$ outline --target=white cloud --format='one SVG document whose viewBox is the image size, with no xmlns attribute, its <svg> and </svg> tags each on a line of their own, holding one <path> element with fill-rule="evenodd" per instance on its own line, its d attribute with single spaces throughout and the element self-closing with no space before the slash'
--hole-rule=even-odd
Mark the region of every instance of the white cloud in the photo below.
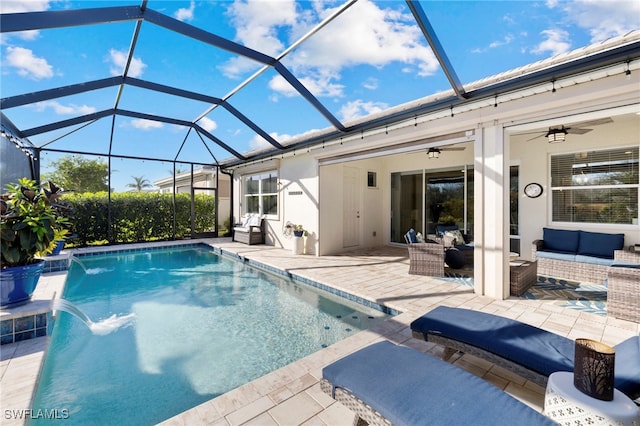
<svg viewBox="0 0 640 426">
<path fill-rule="evenodd" d="M 47 0 L 3 0 L 0 3 L 0 13 L 19 13 L 30 12 L 45 11 L 50 8 L 50 2 Z M 35 40 L 39 36 L 40 32 L 37 30 L 29 30 L 31 31 L 26 31 L 11 33 L 4 33 L 0 38 L 0 44 L 6 44 L 8 39 L 15 37 L 27 41 Z"/>
<path fill-rule="evenodd" d="M 52 78 L 54 74 L 52 66 L 43 58 L 36 57 L 32 50 L 20 47 L 7 47 L 6 52 L 5 60 L 8 66 L 16 68 L 19 75 L 33 80 L 39 80 L 47 78 Z"/>
<path fill-rule="evenodd" d="M 44 102 L 39 102 L 34 105 L 37 111 L 43 111 L 49 108 L 53 110 L 56 114 L 61 115 L 84 115 L 96 112 L 96 108 L 85 105 L 78 105 L 72 104 L 64 105 L 56 101 L 42 101 Z"/>
<path fill-rule="evenodd" d="M 341 97 L 345 86 L 331 82 L 333 76 L 329 75 L 320 76 L 318 75 L 310 75 L 306 77 L 299 78 L 299 80 L 314 96 L 318 97 L 322 96 L 329 97 Z M 298 96 L 298 92 L 281 76 L 277 75 L 269 81 L 269 88 L 286 97 Z"/>
<path fill-rule="evenodd" d="M 246 46 L 270 55 L 276 55 L 285 49 L 278 37 L 278 27 L 295 25 L 297 16 L 295 0 L 262 1 L 246 0 L 235 0 L 228 10 L 232 25 L 236 28 L 236 40 Z"/>
<path fill-rule="evenodd" d="M 50 5 L 48 0 L 3 0 L 0 4 L 0 13 L 18 13 L 40 11 L 44 11 L 49 9 Z"/>
<path fill-rule="evenodd" d="M 111 75 L 117 76 L 118 75 L 122 75 L 128 56 L 128 52 L 124 51 L 118 51 L 112 48 L 109 52 L 109 59 L 112 64 L 110 71 Z M 140 77 L 147 65 L 143 63 L 141 59 L 134 57 L 131 62 L 129 69 L 128 76 L 133 77 Z"/>
<path fill-rule="evenodd" d="M 611 37 L 622 35 L 634 29 L 637 29 L 640 15 L 640 3 L 636 0 L 610 0 L 606 1 L 598 0 L 578 0 L 573 2 L 561 3 L 569 21 L 574 22 L 576 25 L 589 31 L 591 38 L 591 43 L 597 43 Z"/>
<path fill-rule="evenodd" d="M 390 107 L 386 103 L 378 102 L 367 102 L 360 100 L 349 102 L 342 106 L 339 112 L 342 121 L 348 121 L 382 111 Z"/>
<path fill-rule="evenodd" d="M 566 52 L 570 49 L 571 45 L 569 41 L 569 34 L 567 31 L 559 29 L 549 29 L 541 32 L 541 35 L 546 38 L 534 48 L 530 51 L 535 54 L 543 54 L 549 51 L 552 56 Z"/>
<path fill-rule="evenodd" d="M 316 96 L 342 97 L 344 86 L 338 83 L 345 68 L 364 65 L 381 68 L 394 62 L 403 63 L 419 76 L 428 76 L 436 72 L 439 66 L 435 57 L 426 43 L 422 34 L 409 13 L 402 13 L 390 8 L 382 9 L 369 0 L 361 0 L 287 56 L 283 62 Z M 335 2 L 312 2 L 313 9 L 297 10 L 294 2 L 290 0 L 268 2 L 262 1 L 243 1 L 237 0 L 228 10 L 237 31 L 236 39 L 246 45 L 267 54 L 275 56 L 286 48 L 277 36 L 288 34 L 292 43 L 336 9 L 326 6 Z M 233 59 L 222 67 L 227 76 L 258 67 L 254 62 Z M 285 96 L 296 94 L 289 85 L 278 76 L 270 81 L 269 87 Z"/>
<path fill-rule="evenodd" d="M 192 0 L 190 4 L 189 8 L 180 8 L 175 12 L 174 17 L 179 20 L 182 21 L 189 21 L 193 20 L 194 16 L 195 6 L 195 2 Z"/>
<path fill-rule="evenodd" d="M 471 50 L 472 53 L 483 53 L 489 51 L 487 50 L 498 48 L 502 46 L 510 44 L 515 38 L 512 34 L 506 34 L 502 40 L 497 40 L 492 42 L 486 47 L 480 48 L 476 48 Z"/>
<path fill-rule="evenodd" d="M 273 145 L 266 141 L 263 137 L 259 135 L 255 135 L 249 142 L 249 146 L 250 150 L 261 150 L 267 148 L 273 148 Z M 276 132 L 270 134 L 270 136 L 278 142 L 282 142 L 291 139 L 291 135 L 286 134 L 280 135 Z"/>
<path fill-rule="evenodd" d="M 375 78 L 368 78 L 367 80 L 362 83 L 362 85 L 365 89 L 372 90 L 376 90 L 379 86 L 379 80 Z"/>
<path fill-rule="evenodd" d="M 218 127 L 216 122 L 207 117 L 203 117 L 200 121 L 199 119 L 199 125 L 204 129 L 209 132 L 213 131 Z"/>
<path fill-rule="evenodd" d="M 158 121 L 143 119 L 134 119 L 130 122 L 132 126 L 133 127 L 142 130 L 147 130 L 158 129 L 163 127 L 163 123 Z"/>
</svg>

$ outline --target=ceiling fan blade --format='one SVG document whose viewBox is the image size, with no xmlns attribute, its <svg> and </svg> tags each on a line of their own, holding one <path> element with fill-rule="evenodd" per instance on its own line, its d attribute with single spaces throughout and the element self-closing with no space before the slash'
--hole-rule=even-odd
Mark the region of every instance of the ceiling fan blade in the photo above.
<svg viewBox="0 0 640 426">
<path fill-rule="evenodd" d="M 536 136 L 527 140 L 527 142 L 534 140 L 541 137 L 544 137 L 546 133 L 541 133 Z"/>
<path fill-rule="evenodd" d="M 614 121 L 611 118 L 607 117 L 605 118 L 581 122 L 570 125 L 574 128 L 577 127 L 591 127 L 593 126 L 611 123 Z"/>
<path fill-rule="evenodd" d="M 569 128 L 564 129 L 567 130 L 567 133 L 572 134 L 584 134 L 589 132 L 593 130 L 594 129 L 590 129 L 580 128 L 571 127 Z"/>
<path fill-rule="evenodd" d="M 442 151 L 463 151 L 467 148 L 463 147 L 443 147 L 439 149 Z"/>
</svg>

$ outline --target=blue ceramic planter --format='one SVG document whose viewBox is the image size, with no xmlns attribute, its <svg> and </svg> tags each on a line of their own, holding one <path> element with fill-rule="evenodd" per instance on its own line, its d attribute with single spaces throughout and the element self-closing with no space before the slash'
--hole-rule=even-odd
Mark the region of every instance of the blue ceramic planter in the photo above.
<svg viewBox="0 0 640 426">
<path fill-rule="evenodd" d="M 5 308 L 13 307 L 28 303 L 35 289 L 40 276 L 44 268 L 44 261 L 42 260 L 36 263 L 23 266 L 19 266 L 3 269 L 0 273 L 0 284 L 1 290 L 0 307 Z"/>
<path fill-rule="evenodd" d="M 54 256 L 59 255 L 62 250 L 63 250 L 65 243 L 65 241 L 63 240 L 59 240 L 61 241 L 58 241 L 55 247 L 52 252 L 47 256 Z"/>
</svg>

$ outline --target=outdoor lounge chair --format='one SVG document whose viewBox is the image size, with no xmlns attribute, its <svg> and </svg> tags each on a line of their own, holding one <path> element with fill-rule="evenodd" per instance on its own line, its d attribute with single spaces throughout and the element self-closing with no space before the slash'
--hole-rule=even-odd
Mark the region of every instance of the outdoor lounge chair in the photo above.
<svg viewBox="0 0 640 426">
<path fill-rule="evenodd" d="M 555 371 L 573 372 L 575 342 L 570 339 L 512 319 L 472 310 L 439 306 L 411 323 L 411 329 L 414 337 L 445 346 L 444 360 L 448 359 L 454 352 L 459 351 L 477 356 L 509 370 L 541 386 L 546 387 L 548 376 Z M 633 336 L 615 346 L 615 387 L 632 399 L 640 398 L 640 336 Z"/>
<path fill-rule="evenodd" d="M 241 223 L 234 226 L 233 231 L 232 240 L 250 245 L 259 244 L 264 244 L 265 242 L 264 218 L 257 214 L 249 214 L 241 217 Z"/>
<path fill-rule="evenodd" d="M 409 274 L 416 275 L 421 275 L 437 277 L 444 277 L 444 246 L 436 242 L 418 242 L 415 231 L 412 228 L 405 236 L 409 253 L 409 259 L 410 263 Z"/>
<path fill-rule="evenodd" d="M 470 373 L 432 356 L 407 347 L 397 346 L 387 340 L 368 346 L 333 363 L 322 370 L 321 389 L 357 414 L 357 424 L 392 425 L 534 425 L 557 424 L 548 418 L 489 383 Z"/>
</svg>

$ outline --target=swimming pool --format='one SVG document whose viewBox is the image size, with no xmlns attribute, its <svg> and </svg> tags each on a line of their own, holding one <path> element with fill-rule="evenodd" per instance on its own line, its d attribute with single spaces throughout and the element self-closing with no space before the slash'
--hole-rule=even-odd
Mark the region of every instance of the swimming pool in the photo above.
<svg viewBox="0 0 640 426">
<path fill-rule="evenodd" d="M 85 256 L 69 270 L 63 297 L 77 306 L 93 320 L 133 314 L 134 322 L 107 335 L 95 335 L 78 319 L 62 312 L 56 320 L 34 400 L 33 410 L 59 410 L 66 424 L 117 424 L 154 424 L 279 368 L 388 318 L 386 314 L 303 284 L 250 267 L 243 263 L 216 254 L 209 248 L 191 246 L 151 251 Z M 45 424 L 51 421 L 41 417 L 30 424 Z"/>
</svg>

